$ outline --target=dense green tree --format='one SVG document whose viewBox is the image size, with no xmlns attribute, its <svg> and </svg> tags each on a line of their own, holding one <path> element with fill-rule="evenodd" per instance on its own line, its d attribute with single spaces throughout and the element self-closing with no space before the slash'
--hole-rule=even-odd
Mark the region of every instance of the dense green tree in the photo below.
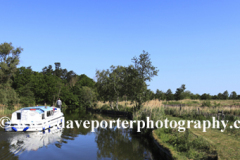
<svg viewBox="0 0 240 160">
<path fill-rule="evenodd" d="M 78 100 L 75 102 L 73 98 L 71 101 L 71 103 L 77 105 L 89 106 L 89 104 L 93 105 L 92 104 L 92 101 L 87 101 L 91 103 L 88 103 L 83 100 L 83 97 L 85 97 L 86 99 L 85 95 L 83 96 L 83 87 L 87 87 L 87 89 L 85 88 L 86 91 L 89 87 L 92 93 L 93 92 L 95 93 L 93 95 L 94 101 L 97 94 L 95 90 L 95 82 L 90 78 L 83 74 L 82 75 L 73 77 L 71 81 L 69 83 L 69 88 L 71 88 L 71 92 L 76 96 Z M 88 95 L 87 93 L 86 95 Z"/>
<path fill-rule="evenodd" d="M 177 88 L 177 89 L 174 96 L 175 98 L 175 100 L 180 100 L 184 99 L 184 93 L 183 95 L 185 88 L 186 90 L 185 85 L 184 83 L 180 88 Z"/>
<path fill-rule="evenodd" d="M 152 100 L 156 97 L 155 96 L 154 92 L 149 89 L 147 89 L 144 93 L 145 96 L 143 97 L 145 98 L 144 101 L 147 101 Z"/>
<path fill-rule="evenodd" d="M 49 65 L 47 68 L 47 66 L 43 68 L 41 73 L 44 74 L 54 74 L 54 70 L 52 69 L 52 65 Z"/>
<path fill-rule="evenodd" d="M 122 87 L 125 96 L 127 96 L 131 101 L 135 101 L 138 102 L 139 105 L 141 98 L 142 97 L 144 96 L 144 92 L 147 90 L 147 86 L 145 82 L 143 83 L 141 79 L 139 78 L 139 74 L 137 70 L 135 69 L 133 65 L 129 65 L 129 66 L 125 68 L 124 79 L 124 84 L 123 82 L 124 87 Z"/>
<path fill-rule="evenodd" d="M 237 99 L 237 94 L 234 90 L 233 92 L 231 92 L 230 98 L 233 99 Z"/>
<path fill-rule="evenodd" d="M 222 93 L 218 93 L 218 96 L 217 94 L 218 99 L 224 99 L 223 96 L 223 94 Z"/>
<path fill-rule="evenodd" d="M 62 81 L 59 77 L 49 74 L 45 74 L 44 77 L 45 83 L 44 81 L 45 85 L 46 88 L 45 89 L 44 103 L 53 104 L 51 105 L 56 105 L 55 103 L 59 97 L 61 92 L 62 87 L 63 83 L 62 85 Z"/>
<path fill-rule="evenodd" d="M 172 89 L 168 89 L 166 93 L 166 99 L 167 101 L 172 100 L 174 100 L 174 96 L 171 90 Z"/>
<path fill-rule="evenodd" d="M 213 99 L 218 99 L 218 96 L 216 95 L 214 95 L 210 98 Z"/>
<path fill-rule="evenodd" d="M 19 67 L 21 68 L 17 68 L 17 70 L 13 79 L 13 83 L 12 85 L 15 90 L 17 90 L 17 89 L 22 87 L 29 83 L 30 83 L 31 79 L 31 74 L 32 76 L 33 72 L 31 68 Z"/>
<path fill-rule="evenodd" d="M 111 108 L 113 109 L 113 105 L 112 105 L 114 98 L 114 91 L 113 84 L 110 78 L 110 72 L 107 68 L 107 70 L 103 70 L 101 71 L 97 70 L 96 72 L 97 82 L 96 84 L 97 90 L 99 94 L 99 98 L 103 100 L 104 101 L 109 101 L 110 103 Z"/>
<path fill-rule="evenodd" d="M 201 95 L 201 99 L 203 100 L 207 100 L 211 99 L 211 95 L 206 93 L 205 93 Z"/>
<path fill-rule="evenodd" d="M 118 105 L 119 97 L 124 95 L 124 88 L 123 90 L 124 84 L 125 72 L 125 68 L 121 66 L 111 66 L 110 68 L 111 70 L 110 77 L 109 77 L 112 84 L 113 89 L 116 100 L 116 108 L 118 111 Z"/>
<path fill-rule="evenodd" d="M 31 81 L 31 77 L 33 73 L 31 67 L 26 68 L 24 67 L 19 67 L 21 68 L 17 68 L 17 70 L 13 79 L 13 83 L 12 85 L 15 90 L 18 94 L 20 99 L 20 103 L 24 106 L 31 106 L 35 105 L 35 98 L 34 94 L 32 90 Z"/>
<path fill-rule="evenodd" d="M 63 104 L 69 105 L 73 105 L 80 106 L 80 90 L 77 90 L 77 88 L 74 88 L 74 90 L 71 89 L 69 85 L 63 85 L 61 89 L 60 95 L 61 101 L 62 99 Z"/>
<path fill-rule="evenodd" d="M 81 104 L 85 105 L 83 106 L 93 107 L 93 106 L 94 101 L 96 101 L 96 94 L 92 88 L 85 86 L 83 86 L 80 91 L 81 99 Z"/>
<path fill-rule="evenodd" d="M 85 86 L 92 88 L 96 87 L 95 86 L 95 81 L 94 83 L 93 79 L 90 78 L 84 74 L 83 74 L 79 76 L 77 76 L 77 80 L 76 85 Z"/>
<path fill-rule="evenodd" d="M 227 90 L 223 92 L 223 99 L 228 99 L 229 98 L 229 94 Z"/>
<path fill-rule="evenodd" d="M 191 98 L 193 94 L 189 91 L 187 90 L 188 91 L 184 91 L 182 94 L 182 98 L 185 99 L 191 99 Z"/>
<path fill-rule="evenodd" d="M 200 95 L 199 94 L 195 94 L 191 93 L 190 98 L 193 99 L 200 99 Z"/>
<path fill-rule="evenodd" d="M 15 91 L 19 94 L 20 102 L 23 106 L 34 106 L 35 104 L 35 98 L 34 94 L 31 90 L 31 86 L 30 83 L 27 84 L 23 86 L 22 86 Z"/>
<path fill-rule="evenodd" d="M 45 82 L 45 79 L 43 74 L 38 72 L 34 72 L 31 76 L 31 79 L 30 84 L 32 87 L 32 92 L 34 93 L 35 99 L 37 104 L 44 104 L 45 100 L 45 96 L 47 91 L 47 86 Z"/>
<path fill-rule="evenodd" d="M 158 88 L 156 91 L 155 98 L 159 100 L 165 100 L 166 98 L 166 96 L 164 92 L 159 90 Z"/>
<path fill-rule="evenodd" d="M 18 98 L 17 94 L 13 88 L 11 87 L 12 85 L 12 79 L 14 76 L 17 69 L 17 65 L 19 64 L 19 56 L 23 49 L 21 47 L 15 48 L 12 45 L 12 43 L 5 43 L 7 42 L 0 44 L 0 103 L 3 104 L 8 105 L 12 105 L 18 102 L 19 99 Z"/>
</svg>

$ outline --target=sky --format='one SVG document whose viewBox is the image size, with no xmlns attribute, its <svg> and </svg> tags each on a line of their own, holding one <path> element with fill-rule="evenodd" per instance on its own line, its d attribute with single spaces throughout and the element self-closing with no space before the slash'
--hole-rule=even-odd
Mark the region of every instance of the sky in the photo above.
<svg viewBox="0 0 240 160">
<path fill-rule="evenodd" d="M 163 0 L 57 0 L 43 0 L 39 1 L 27 0 L 0 0 L 0 43 L 11 42 L 14 47 L 21 47 L 24 49 L 20 56 L 20 62 L 19 66 L 31 66 L 34 71 L 41 71 L 46 66 L 51 65 L 54 67 L 54 62 L 61 62 L 61 68 L 66 68 L 68 71 L 73 70 L 77 75 L 84 74 L 93 79 L 96 80 L 95 76 L 96 70 L 108 69 L 112 65 L 118 65 L 127 66 L 133 64 L 131 60 L 134 56 L 139 56 L 144 50 L 150 54 L 152 65 L 159 69 L 158 76 L 154 77 L 151 82 L 148 82 L 150 89 L 155 92 L 158 89 L 165 92 L 170 88 L 174 93 L 182 84 L 186 84 L 186 89 L 196 94 L 208 93 L 212 95 L 222 93 L 227 89 L 230 94 L 233 90 L 240 94 L 239 72 L 240 66 L 240 0 L 225 1 L 221 0 L 173 0 L 169 1 Z"/>
</svg>

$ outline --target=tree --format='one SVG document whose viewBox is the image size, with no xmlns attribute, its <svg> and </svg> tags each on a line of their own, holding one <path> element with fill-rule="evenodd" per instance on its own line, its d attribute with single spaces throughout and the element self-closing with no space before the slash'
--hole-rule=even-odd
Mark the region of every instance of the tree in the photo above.
<svg viewBox="0 0 240 160">
<path fill-rule="evenodd" d="M 186 92 L 185 90 L 182 94 L 183 99 L 192 99 L 190 98 L 194 95 L 188 90 Z"/>
<path fill-rule="evenodd" d="M 112 110 L 113 108 L 112 103 L 115 98 L 116 100 L 116 108 L 118 111 L 118 105 L 119 97 L 122 97 L 124 94 L 124 80 L 126 75 L 125 74 L 125 68 L 121 66 L 112 66 L 111 65 L 110 70 L 97 71 L 96 73 L 97 81 L 97 87 L 99 92 L 101 96 L 104 100 L 108 99 L 110 103 Z"/>
<path fill-rule="evenodd" d="M 166 99 L 167 101 L 175 99 L 174 98 L 174 96 L 171 90 L 172 89 L 168 89 L 166 93 Z"/>
<path fill-rule="evenodd" d="M 139 78 L 139 74 L 137 70 L 135 69 L 133 65 L 129 65 L 129 66 L 125 68 L 124 76 L 124 80 L 123 85 L 125 87 L 122 87 L 124 95 L 130 98 L 132 102 L 135 101 L 139 104 L 141 103 L 141 97 L 145 96 L 144 95 L 144 93 L 147 89 L 147 86 L 145 82 L 143 83 L 141 79 Z"/>
<path fill-rule="evenodd" d="M 45 96 L 47 91 L 46 87 L 47 88 L 46 82 L 43 74 L 38 72 L 33 72 L 32 76 L 31 74 L 31 79 L 30 83 L 32 92 L 33 92 L 35 97 L 36 103 L 40 103 L 44 104 L 45 100 Z"/>
<path fill-rule="evenodd" d="M 81 104 L 83 104 L 85 106 L 91 107 L 94 105 L 92 105 L 95 100 L 96 102 L 96 95 L 94 91 L 90 87 L 84 86 L 83 86 L 80 91 L 81 93 Z"/>
<path fill-rule="evenodd" d="M 164 92 L 159 90 L 158 88 L 156 91 L 155 98 L 156 98 L 160 101 L 161 100 L 165 100 L 166 98 L 166 97 Z"/>
<path fill-rule="evenodd" d="M 147 81 L 151 81 L 152 77 L 157 76 L 159 70 L 155 69 L 158 68 L 153 66 L 151 61 L 150 59 L 150 55 L 147 51 L 146 53 L 143 49 L 143 53 L 138 57 L 136 57 L 132 58 L 133 63 L 134 61 L 135 68 L 138 72 L 141 80 L 142 79 L 145 83 Z"/>
<path fill-rule="evenodd" d="M 32 69 L 30 68 L 21 67 L 16 69 L 18 70 L 15 72 L 15 76 L 13 78 L 13 83 L 12 85 L 15 90 L 17 90 L 17 89 L 22 87 L 29 83 L 31 80 L 31 76 L 33 73 Z"/>
<path fill-rule="evenodd" d="M 143 49 L 143 53 L 138 56 L 140 57 L 136 57 L 132 58 L 132 60 L 134 64 L 135 68 L 138 72 L 140 81 L 141 82 L 139 87 L 142 89 L 142 92 L 137 95 L 139 96 L 136 96 L 136 100 L 138 103 L 138 108 L 139 110 L 143 102 L 142 95 L 144 91 L 144 89 L 146 89 L 145 85 L 147 81 L 151 81 L 152 79 L 152 77 L 157 76 L 159 70 L 157 70 L 157 67 L 154 67 L 150 59 L 150 55 L 147 51 L 146 53 Z"/>
<path fill-rule="evenodd" d="M 19 94 L 20 102 L 23 106 L 34 106 L 35 104 L 35 99 L 34 94 L 31 90 L 31 87 L 30 83 L 25 84 L 27 85 L 22 86 L 15 91 Z"/>
<path fill-rule="evenodd" d="M 184 93 L 184 91 L 186 88 L 185 89 L 185 84 L 181 84 L 183 85 L 179 88 L 178 87 L 175 93 L 175 100 L 179 100 L 184 99 L 184 95 L 181 93 Z"/>
<path fill-rule="evenodd" d="M 200 99 L 200 95 L 199 94 L 195 94 L 191 93 L 190 98 L 193 99 Z"/>
<path fill-rule="evenodd" d="M 154 92 L 149 89 L 147 89 L 145 93 L 145 95 L 144 99 L 145 97 L 144 101 L 146 101 L 153 100 L 155 95 Z"/>
<path fill-rule="evenodd" d="M 59 77 L 49 74 L 45 74 L 44 77 L 45 83 L 44 81 L 45 85 L 46 88 L 45 89 L 46 92 L 44 98 L 44 103 L 48 103 L 54 105 L 55 105 L 56 102 L 60 95 L 62 87 L 62 81 Z"/>
<path fill-rule="evenodd" d="M 44 74 L 53 74 L 54 72 L 52 68 L 52 65 L 49 65 L 47 68 L 47 66 L 43 68 L 41 73 Z"/>
<path fill-rule="evenodd" d="M 12 84 L 12 79 L 14 76 L 17 69 L 17 65 L 19 64 L 19 56 L 23 49 L 20 47 L 19 47 L 15 49 L 12 45 L 12 43 L 5 43 L 7 42 L 0 44 L 0 103 L 7 105 L 13 105 L 13 104 L 18 102 L 19 98 L 18 100 L 17 94 L 11 86 Z"/>
<path fill-rule="evenodd" d="M 211 95 L 206 93 L 205 93 L 201 95 L 201 99 L 203 100 L 207 100 L 211 99 Z"/>
<path fill-rule="evenodd" d="M 231 92 L 230 98 L 233 99 L 237 99 L 237 94 L 234 90 L 233 92 Z"/>
<path fill-rule="evenodd" d="M 13 83 L 12 85 L 15 90 L 18 94 L 20 99 L 20 103 L 24 105 L 24 106 L 28 106 L 35 105 L 35 99 L 34 94 L 32 90 L 31 81 L 31 77 L 33 73 L 31 67 L 26 68 L 24 67 L 19 67 L 21 68 L 17 68 L 17 70 L 13 79 Z"/>
<path fill-rule="evenodd" d="M 95 81 L 94 83 L 93 79 L 90 78 L 84 74 L 83 74 L 79 76 L 77 76 L 77 80 L 76 85 L 85 86 L 92 88 L 96 87 L 95 86 Z"/>
<path fill-rule="evenodd" d="M 229 98 L 229 94 L 227 90 L 223 92 L 223 99 L 228 99 Z"/>
<path fill-rule="evenodd" d="M 96 85 L 97 89 L 98 92 L 100 97 L 99 98 L 105 101 L 109 101 L 110 103 L 110 107 L 113 109 L 112 103 L 114 98 L 114 90 L 112 86 L 112 82 L 110 78 L 110 72 L 107 68 L 107 70 L 103 70 L 101 71 L 97 70 L 96 73 L 97 81 Z"/>
<path fill-rule="evenodd" d="M 124 80 L 125 76 L 124 71 L 125 73 L 125 68 L 121 66 L 116 66 L 118 67 L 112 66 L 109 68 L 111 69 L 110 78 L 109 76 L 111 83 L 112 81 L 112 85 L 115 97 L 116 97 L 116 108 L 118 111 L 118 103 L 120 95 L 122 98 L 123 94 Z"/>
<path fill-rule="evenodd" d="M 224 99 L 223 96 L 223 94 L 222 93 L 218 93 L 218 96 L 217 94 L 218 99 Z"/>
</svg>

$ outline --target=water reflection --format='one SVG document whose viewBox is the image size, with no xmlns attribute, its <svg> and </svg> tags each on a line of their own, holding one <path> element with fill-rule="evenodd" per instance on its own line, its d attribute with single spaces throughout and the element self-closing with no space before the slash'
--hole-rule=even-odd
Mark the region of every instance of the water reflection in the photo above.
<svg viewBox="0 0 240 160">
<path fill-rule="evenodd" d="M 150 151 L 147 149 L 140 143 L 139 138 L 131 136 L 128 130 L 118 129 L 114 128 L 110 129 L 108 128 L 106 129 L 98 129 L 95 140 L 97 144 L 98 148 L 97 157 L 99 159 L 104 159 L 106 158 L 123 160 L 130 159 L 132 160 L 137 159 L 135 160 L 144 159 L 153 159 Z"/>
<path fill-rule="evenodd" d="M 81 124 L 81 127 L 74 126 L 74 129 L 63 129 L 51 128 L 50 131 L 46 130 L 45 133 L 41 132 L 29 132 L 25 133 L 7 132 L 0 130 L 0 159 L 8 158 L 9 159 L 46 159 L 108 159 L 125 159 L 123 160 L 130 159 L 132 160 L 137 159 L 161 159 L 158 156 L 157 150 L 154 150 L 153 144 L 147 139 L 142 137 L 134 136 L 130 134 L 130 130 L 126 129 L 109 128 L 103 129 L 100 128 L 96 129 L 94 133 L 91 132 L 91 128 L 85 129 Z M 115 119 L 111 117 L 104 117 L 100 115 L 89 114 L 83 113 L 81 114 L 77 113 L 72 114 L 65 114 L 65 121 L 70 120 L 103 120 Z"/>
<path fill-rule="evenodd" d="M 45 146 L 45 147 L 56 142 L 61 142 L 62 129 L 59 129 L 56 127 L 49 129 L 44 132 L 29 132 L 15 135 L 14 137 L 9 138 L 10 148 L 10 152 L 15 153 L 18 151 L 19 151 L 18 153 L 20 154 L 25 151 L 32 151 L 30 150 L 36 151 L 40 148 Z M 56 146 L 60 148 L 62 147 L 60 146 Z"/>
</svg>

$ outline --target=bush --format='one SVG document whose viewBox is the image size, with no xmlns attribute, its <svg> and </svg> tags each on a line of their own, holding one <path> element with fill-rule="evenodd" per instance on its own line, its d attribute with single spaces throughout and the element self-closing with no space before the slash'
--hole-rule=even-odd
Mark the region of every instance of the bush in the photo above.
<svg viewBox="0 0 240 160">
<path fill-rule="evenodd" d="M 111 109 L 111 107 L 105 104 L 101 107 L 101 110 L 107 110 Z"/>
<path fill-rule="evenodd" d="M 120 111 L 125 109 L 124 108 L 121 104 L 120 104 L 118 104 L 118 108 Z"/>
<path fill-rule="evenodd" d="M 214 102 L 214 106 L 216 107 L 220 107 L 221 104 L 219 103 Z"/>
<path fill-rule="evenodd" d="M 9 110 L 13 110 L 14 109 L 14 105 L 10 104 L 9 104 L 7 108 Z"/>
<path fill-rule="evenodd" d="M 207 106 L 207 107 L 211 107 L 211 102 L 209 101 L 205 101 L 202 103 L 202 107 Z"/>
</svg>

